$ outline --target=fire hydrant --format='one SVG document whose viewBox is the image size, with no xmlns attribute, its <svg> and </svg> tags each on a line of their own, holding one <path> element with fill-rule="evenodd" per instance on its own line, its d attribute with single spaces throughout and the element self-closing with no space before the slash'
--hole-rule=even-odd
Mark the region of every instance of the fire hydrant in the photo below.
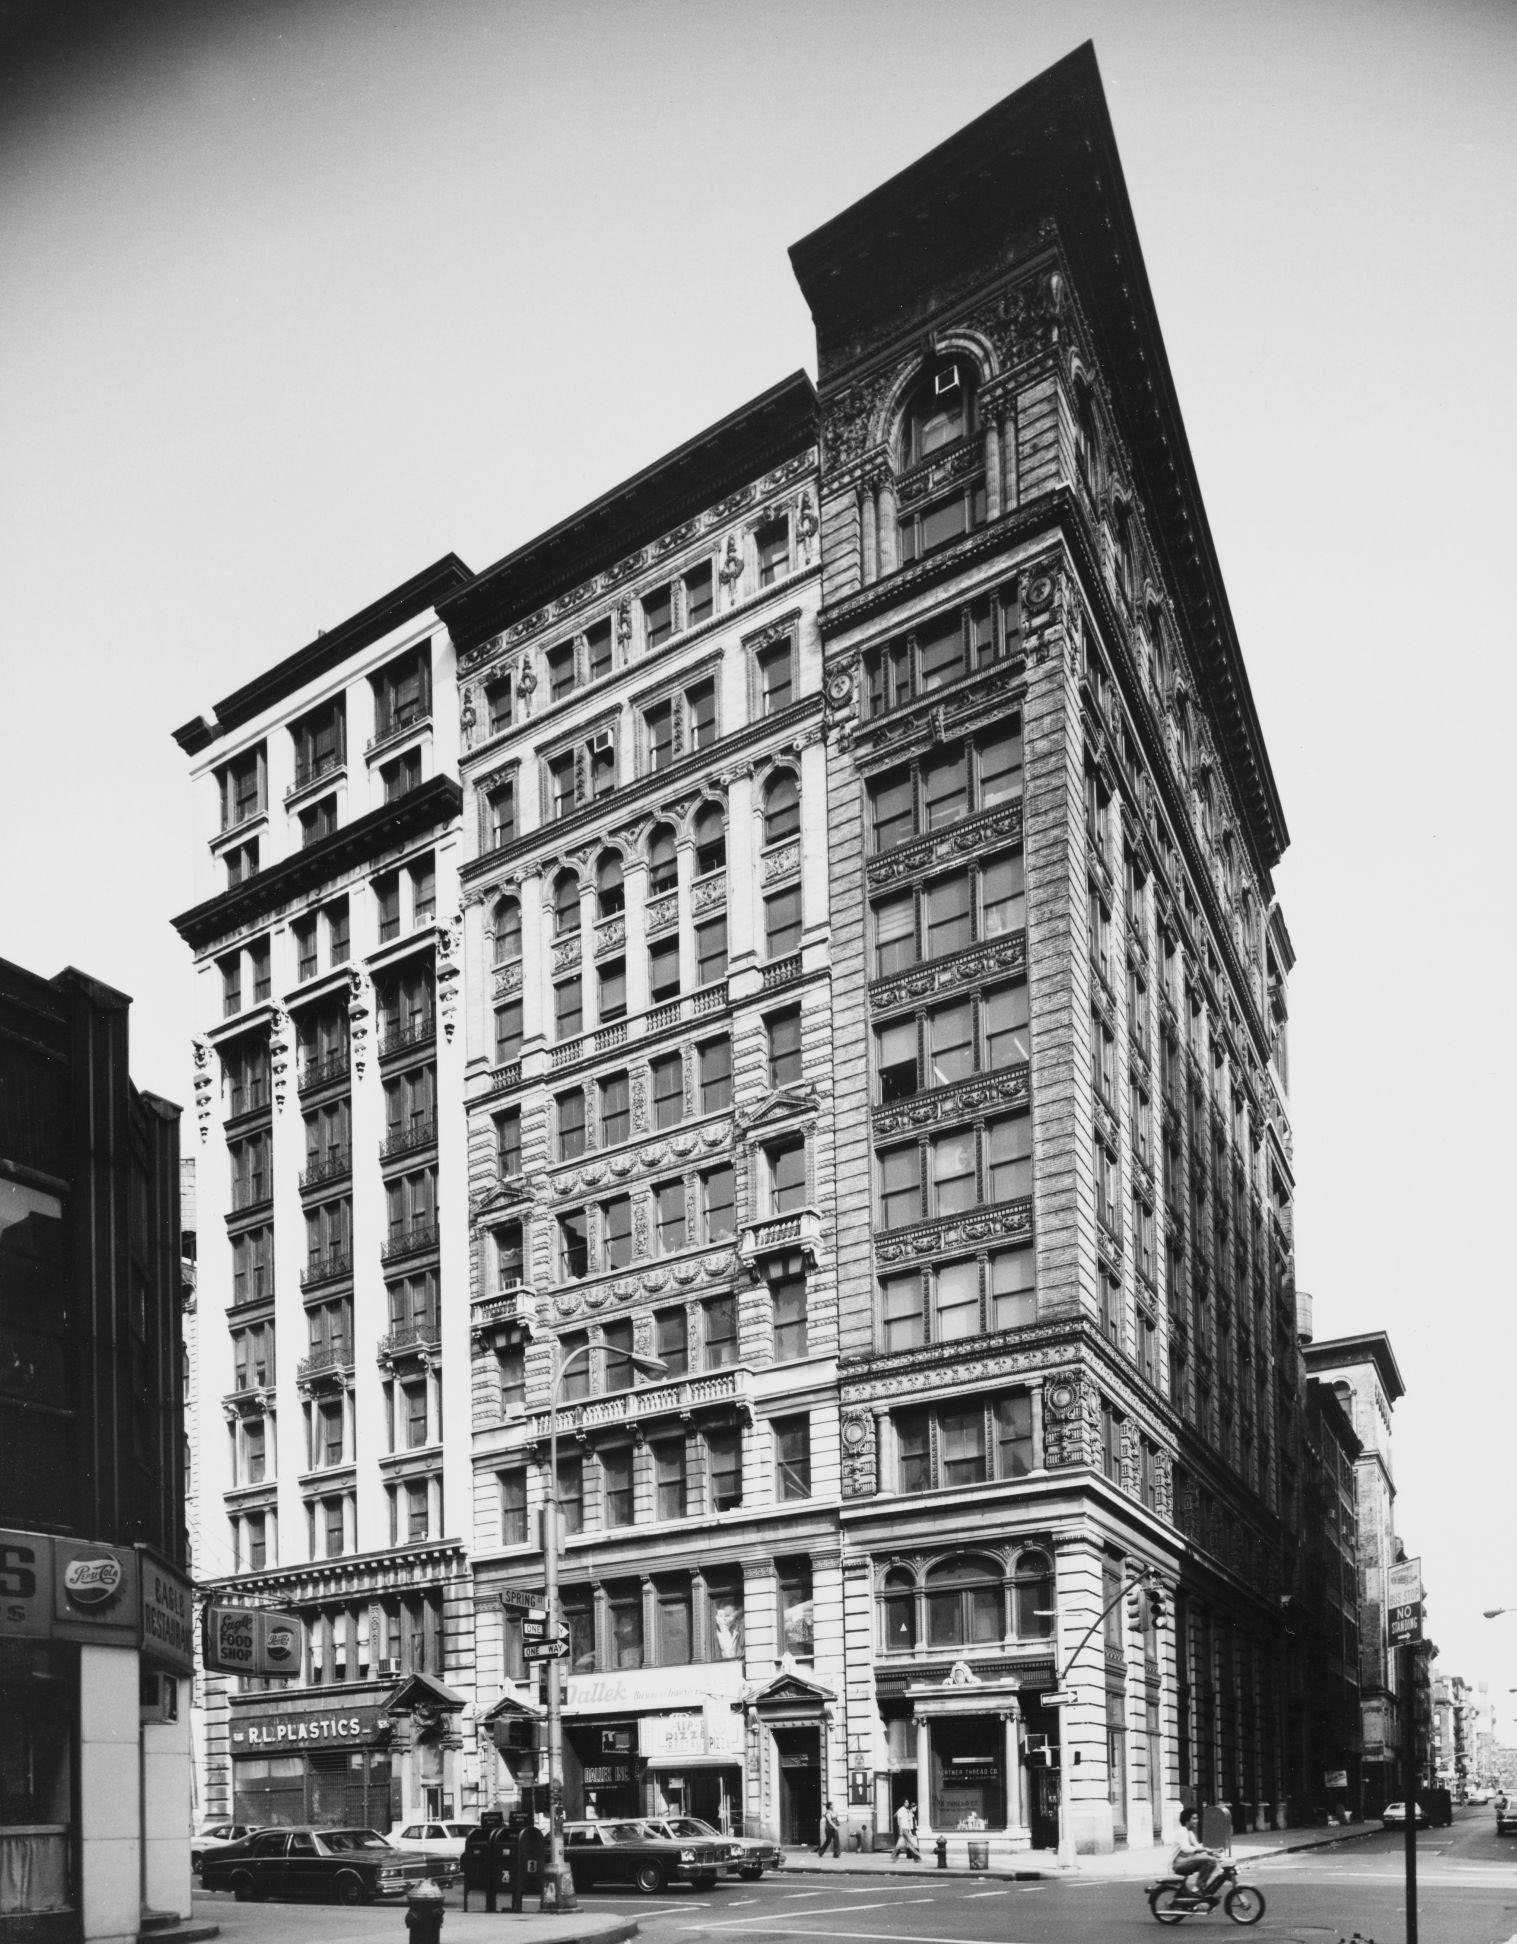
<svg viewBox="0 0 1517 1944">
<path fill-rule="evenodd" d="M 935 1844 L 936 1867 L 940 1870 L 946 1870 L 948 1865 L 948 1846 L 946 1837 L 940 1835 Z"/>
<path fill-rule="evenodd" d="M 443 1893 L 435 1882 L 427 1881 L 416 1886 L 407 1895 L 406 1929 L 413 1944 L 439 1944 L 445 1911 Z"/>
</svg>

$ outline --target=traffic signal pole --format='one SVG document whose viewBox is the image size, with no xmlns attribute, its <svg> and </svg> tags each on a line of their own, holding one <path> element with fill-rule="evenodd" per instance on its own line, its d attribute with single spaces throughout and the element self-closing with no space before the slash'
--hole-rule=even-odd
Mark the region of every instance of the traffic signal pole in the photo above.
<svg viewBox="0 0 1517 1944">
<path fill-rule="evenodd" d="M 1074 1697 L 1066 1688 L 1069 1675 L 1080 1652 L 1113 1610 L 1135 1592 L 1147 1598 L 1156 1623 L 1163 1613 L 1163 1595 L 1158 1580 L 1151 1570 L 1145 1570 L 1136 1577 L 1124 1580 L 1118 1592 L 1092 1621 L 1068 1657 L 1056 1684 L 1060 1703 L 1059 1770 L 1059 1833 L 1057 1855 L 1061 1864 L 1072 1865 L 1076 1856 L 1072 1827 L 1072 1756 L 1065 1728 L 1068 1708 Z M 1407 1944 L 1415 1944 L 1415 1939 L 1410 1937 Z"/>
</svg>

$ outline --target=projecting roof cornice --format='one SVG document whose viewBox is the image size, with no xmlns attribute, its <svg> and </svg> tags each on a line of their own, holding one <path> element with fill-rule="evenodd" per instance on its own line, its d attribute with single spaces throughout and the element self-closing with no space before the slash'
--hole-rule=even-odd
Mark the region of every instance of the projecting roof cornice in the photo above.
<svg viewBox="0 0 1517 1944">
<path fill-rule="evenodd" d="M 905 170 L 791 248 L 792 264 L 816 321 L 821 391 L 825 397 L 883 336 L 895 336 L 909 318 L 930 322 L 926 302 L 934 288 L 954 285 L 974 265 L 1009 261 L 1015 240 L 1051 220 L 1075 286 L 1171 589 L 1180 606 L 1256 850 L 1271 868 L 1288 844 L 1288 832 L 1246 673 L 1168 361 L 1092 47 L 1086 43 Z"/>
<path fill-rule="evenodd" d="M 424 834 L 454 821 L 461 812 L 462 790 L 451 777 L 438 775 L 391 803 L 373 811 L 228 890 L 174 918 L 172 922 L 186 942 L 197 951 L 285 906 L 291 899 L 326 884 L 345 871 L 376 859 Z"/>
</svg>

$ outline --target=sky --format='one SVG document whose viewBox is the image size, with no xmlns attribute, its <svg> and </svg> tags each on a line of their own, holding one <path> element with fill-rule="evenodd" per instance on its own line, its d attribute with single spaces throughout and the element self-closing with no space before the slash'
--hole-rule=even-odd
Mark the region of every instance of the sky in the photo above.
<svg viewBox="0 0 1517 1944">
<path fill-rule="evenodd" d="M 1517 685 L 1497 563 L 1512 556 L 1517 384 L 1517 12 L 1505 5 L 1201 0 L 877 0 L 872 4 L 497 0 L 240 0 L 236 6 L 3 0 L 0 43 L 0 953 L 47 975 L 72 962 L 130 994 L 137 1083 L 189 1103 L 189 960 L 168 919 L 193 901 L 195 829 L 175 726 L 450 549 L 477 570 L 815 357 L 786 247 L 1085 39 L 1094 41 L 1181 405 L 1292 840 L 1276 881 L 1299 957 L 1291 994 L 1299 1284 L 1314 1293 L 1317 1336 L 1385 1328 L 1408 1388 L 1394 1415 L 1399 1531 L 1423 1566 L 1442 1669 L 1488 1682 L 1517 1741 L 1517 1613 L 1485 1623 L 1482 1608 L 1517 1603 L 1511 1194 L 1514 1171 L 1509 736 Z"/>
</svg>

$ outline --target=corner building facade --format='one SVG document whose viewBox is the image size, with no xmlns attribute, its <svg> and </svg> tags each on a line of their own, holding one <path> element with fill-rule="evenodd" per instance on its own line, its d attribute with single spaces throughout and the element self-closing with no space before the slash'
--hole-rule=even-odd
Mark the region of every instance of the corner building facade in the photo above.
<svg viewBox="0 0 1517 1944">
<path fill-rule="evenodd" d="M 1280 1823 L 1304 1806 L 1306 1754 L 1285 1726 L 1306 1679 L 1283 1621 L 1305 1466 L 1292 1253 L 1284 1024 L 1291 946 L 1270 881 L 1287 836 L 1195 481 L 1092 54 L 1081 49 L 792 251 L 818 329 L 818 389 L 797 374 L 435 603 L 457 669 L 461 1006 L 453 1082 L 438 1074 L 439 1119 L 456 1114 L 466 1200 L 448 1204 L 439 1344 L 449 1558 L 460 1618 L 446 1648 L 461 1814 L 540 1781 L 536 1701 L 521 1619 L 544 1583 L 537 1513 L 553 1491 L 565 1515 L 567 1811 L 692 1813 L 809 1843 L 829 1798 L 862 1842 L 883 1841 L 908 1800 L 925 1835 L 1006 1855 L 1069 1837 L 1084 1851 L 1167 1840 L 1183 1801 L 1231 1803 L 1236 1824 Z M 1138 1573 L 1163 1590 L 1157 1607 L 1127 1594 Z"/>
</svg>

